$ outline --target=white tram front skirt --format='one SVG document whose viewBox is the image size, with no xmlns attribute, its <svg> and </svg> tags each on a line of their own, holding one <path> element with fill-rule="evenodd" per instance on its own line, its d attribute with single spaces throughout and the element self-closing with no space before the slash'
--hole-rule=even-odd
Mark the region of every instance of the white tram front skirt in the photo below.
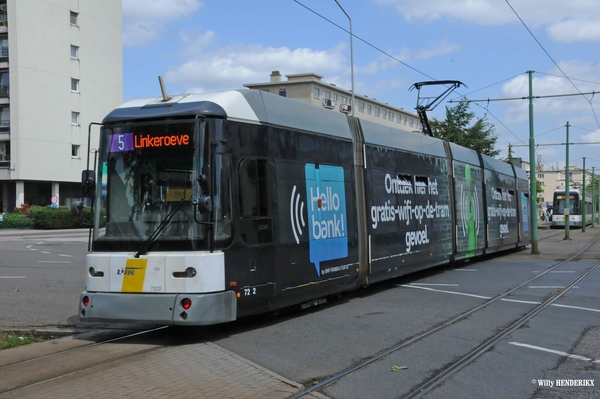
<svg viewBox="0 0 600 399">
<path fill-rule="evenodd" d="M 236 319 L 237 300 L 234 292 L 225 290 L 224 256 L 222 252 L 207 253 L 187 252 L 169 253 L 155 252 L 135 259 L 132 253 L 96 253 L 87 255 L 86 291 L 82 293 L 79 306 L 81 320 L 88 322 L 133 322 L 202 325 L 228 322 Z"/>
</svg>

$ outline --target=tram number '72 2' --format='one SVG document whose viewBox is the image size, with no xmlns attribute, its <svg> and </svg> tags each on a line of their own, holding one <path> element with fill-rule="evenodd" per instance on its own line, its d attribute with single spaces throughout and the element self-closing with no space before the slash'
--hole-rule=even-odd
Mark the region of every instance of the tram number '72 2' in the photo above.
<svg viewBox="0 0 600 399">
<path fill-rule="evenodd" d="M 256 287 L 252 287 L 254 288 L 244 288 L 243 290 L 244 296 L 250 296 L 255 295 L 257 294 L 257 290 Z"/>
</svg>

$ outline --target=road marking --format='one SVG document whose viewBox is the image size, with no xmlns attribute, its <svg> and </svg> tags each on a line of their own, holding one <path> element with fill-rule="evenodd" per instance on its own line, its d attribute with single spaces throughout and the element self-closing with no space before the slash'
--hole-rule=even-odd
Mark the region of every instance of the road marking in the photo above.
<svg viewBox="0 0 600 399">
<path fill-rule="evenodd" d="M 556 354 L 574 359 L 592 362 L 595 363 L 600 363 L 600 360 L 596 360 L 589 358 L 577 355 L 570 354 L 565 352 L 555 350 L 527 344 L 515 342 L 508 342 L 513 345 L 537 350 Z"/>
<path fill-rule="evenodd" d="M 551 305 L 554 306 L 566 308 L 581 310 L 591 311 L 600 313 L 600 310 L 596 309 L 580 307 L 567 305 L 553 304 Z"/>
<path fill-rule="evenodd" d="M 562 286 L 528 286 L 528 288 L 533 289 L 563 289 L 566 287 Z M 577 286 L 575 286 L 571 288 L 580 288 Z"/>
<path fill-rule="evenodd" d="M 483 296 L 465 293 L 442 290 L 439 290 L 421 286 L 424 284 L 416 283 L 412 283 L 409 285 L 398 285 L 402 287 L 412 288 L 416 288 L 429 291 L 444 293 L 467 296 L 484 299 L 492 299 L 492 297 Z M 589 311 L 596 312 L 600 313 L 600 309 L 587 308 L 567 305 L 553 304 L 549 305 L 559 307 L 572 309 Z M 540 302 L 519 300 L 503 298 L 501 298 L 501 301 L 520 303 L 527 304 L 538 305 L 542 303 Z"/>
<path fill-rule="evenodd" d="M 458 284 L 444 284 L 426 283 L 412 283 L 409 285 L 420 286 L 456 286 L 457 288 Z"/>
<path fill-rule="evenodd" d="M 551 271 L 548 273 L 575 273 L 575 271 Z M 533 271 L 533 273 L 538 273 L 536 274 L 543 273 L 543 271 L 542 271 Z"/>
<path fill-rule="evenodd" d="M 538 305 L 542 303 L 540 302 L 530 301 L 518 300 L 502 298 L 501 300 L 503 301 L 521 303 L 527 304 L 531 304 Z"/>
<path fill-rule="evenodd" d="M 26 278 L 25 276 L 0 276 L 0 279 L 15 279 Z"/>
<path fill-rule="evenodd" d="M 38 263 L 54 263 L 69 264 L 73 262 L 69 261 L 38 261 Z"/>
<path fill-rule="evenodd" d="M 73 255 L 62 254 L 58 254 L 58 256 L 67 257 L 73 257 Z"/>
<path fill-rule="evenodd" d="M 477 295 L 464 293 L 449 291 L 442 290 L 438 290 L 430 288 L 417 286 L 407 285 L 399 285 L 403 287 L 414 288 L 415 288 L 437 292 L 466 296 L 484 299 L 491 299 L 491 297 Z"/>
<path fill-rule="evenodd" d="M 45 251 L 41 251 L 41 253 L 46 254 L 51 254 L 51 252 Z"/>
</svg>

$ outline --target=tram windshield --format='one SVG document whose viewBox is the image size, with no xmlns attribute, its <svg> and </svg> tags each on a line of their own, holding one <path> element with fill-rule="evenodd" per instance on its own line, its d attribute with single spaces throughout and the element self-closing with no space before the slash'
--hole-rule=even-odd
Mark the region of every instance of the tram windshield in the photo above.
<svg viewBox="0 0 600 399">
<path fill-rule="evenodd" d="M 98 180 L 101 186 L 96 199 L 94 250 L 117 250 L 136 251 L 151 241 L 152 250 L 183 250 L 206 249 L 210 245 L 207 235 L 210 230 L 211 212 L 195 212 L 194 201 L 206 195 L 197 179 L 206 167 L 204 154 L 206 129 L 205 125 L 191 121 L 178 122 L 144 123 L 105 127 L 101 131 L 101 142 L 98 158 Z"/>
<path fill-rule="evenodd" d="M 553 214 L 558 215 L 563 215 L 565 210 L 566 202 L 566 196 L 563 192 L 563 194 L 555 194 L 553 204 Z M 577 194 L 569 194 L 569 209 L 571 215 L 579 214 L 579 198 Z"/>
</svg>

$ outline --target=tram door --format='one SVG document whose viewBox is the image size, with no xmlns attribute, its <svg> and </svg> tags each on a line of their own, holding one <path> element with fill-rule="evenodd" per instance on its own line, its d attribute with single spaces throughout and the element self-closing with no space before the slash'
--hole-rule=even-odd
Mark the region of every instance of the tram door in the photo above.
<svg viewBox="0 0 600 399">
<path fill-rule="evenodd" d="M 268 170 L 272 167 L 267 159 L 255 158 L 245 158 L 240 163 L 238 168 L 239 190 L 239 234 L 244 244 L 243 249 L 232 248 L 230 252 L 236 257 L 235 263 L 240 265 L 239 276 L 240 286 L 238 291 L 240 295 L 240 303 L 245 303 L 255 310 L 268 310 L 270 305 L 268 299 L 275 295 L 275 281 L 273 241 L 273 210 L 272 192 L 273 171 Z M 264 306 L 266 309 L 256 309 L 256 306 Z"/>
</svg>

